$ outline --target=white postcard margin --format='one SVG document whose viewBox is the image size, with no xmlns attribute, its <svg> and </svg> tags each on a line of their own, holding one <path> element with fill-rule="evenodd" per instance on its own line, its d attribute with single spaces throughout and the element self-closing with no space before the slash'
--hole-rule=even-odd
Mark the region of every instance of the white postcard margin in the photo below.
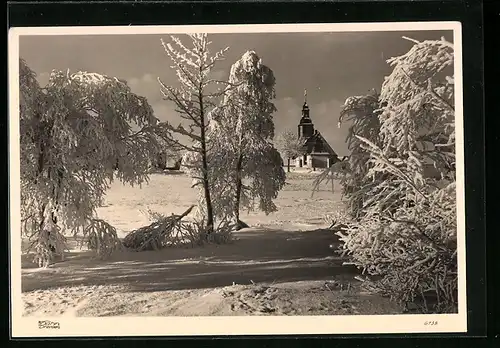
<svg viewBox="0 0 500 348">
<path fill-rule="evenodd" d="M 304 24 L 233 25 L 170 26 L 48 27 L 18 27 L 9 29 L 8 52 L 9 96 L 9 157 L 10 191 L 9 198 L 10 208 L 10 253 L 11 317 L 12 337 L 63 337 L 80 336 L 84 337 L 107 336 L 174 336 L 237 335 L 370 334 L 394 333 L 398 334 L 423 333 L 467 332 L 465 219 L 463 114 L 462 37 L 461 22 L 387 22 L 380 23 Z M 230 317 L 134 317 L 78 318 L 55 317 L 51 318 L 23 317 L 23 305 L 21 289 L 21 261 L 20 208 L 19 93 L 19 37 L 25 35 L 76 35 L 183 34 L 192 32 L 217 33 L 274 33 L 335 32 L 412 31 L 428 31 L 433 30 L 452 30 L 454 34 L 455 63 L 456 163 L 458 248 L 457 253 L 459 267 L 458 284 L 459 301 L 458 314 L 400 315 L 314 316 L 252 316 Z M 40 329 L 38 323 L 40 319 L 59 323 L 59 329 Z M 438 325 L 427 325 L 430 321 Z"/>
</svg>

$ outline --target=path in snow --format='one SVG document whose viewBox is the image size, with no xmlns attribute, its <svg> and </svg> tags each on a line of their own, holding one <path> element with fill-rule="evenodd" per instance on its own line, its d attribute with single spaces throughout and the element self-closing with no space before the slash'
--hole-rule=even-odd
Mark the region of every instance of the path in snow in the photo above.
<svg viewBox="0 0 500 348">
<path fill-rule="evenodd" d="M 54 316 L 162 316 L 295 315 L 392 314 L 402 313 L 400 308 L 385 298 L 362 292 L 353 277 L 358 271 L 342 265 L 342 260 L 327 247 L 333 240 L 331 232 L 323 230 L 299 231 L 247 230 L 236 233 L 238 239 L 234 244 L 190 249 L 167 249 L 156 252 L 125 252 L 106 261 L 91 260 L 86 253 L 73 254 L 67 261 L 52 266 L 45 270 L 25 269 L 22 284 L 25 307 L 24 314 L 41 317 Z M 338 284 L 352 284 L 352 291 L 341 291 Z"/>
</svg>

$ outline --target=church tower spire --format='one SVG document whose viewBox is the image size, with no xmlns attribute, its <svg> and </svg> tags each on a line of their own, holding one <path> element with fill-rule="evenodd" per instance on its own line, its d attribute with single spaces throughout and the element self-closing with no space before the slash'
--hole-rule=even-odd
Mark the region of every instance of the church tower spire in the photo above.
<svg viewBox="0 0 500 348">
<path fill-rule="evenodd" d="M 310 112 L 309 107 L 307 103 L 307 89 L 304 89 L 304 102 L 302 110 L 302 116 L 300 122 L 298 126 L 298 137 L 301 138 L 308 138 L 314 135 L 314 126 L 310 117 L 309 110 Z"/>
</svg>

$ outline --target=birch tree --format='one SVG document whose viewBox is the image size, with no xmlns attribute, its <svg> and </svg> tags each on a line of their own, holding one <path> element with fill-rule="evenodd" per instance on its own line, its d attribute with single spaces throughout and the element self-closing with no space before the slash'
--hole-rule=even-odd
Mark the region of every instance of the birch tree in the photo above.
<svg viewBox="0 0 500 348">
<path fill-rule="evenodd" d="M 167 123 L 169 130 L 182 137 L 173 138 L 169 140 L 180 149 L 186 152 L 184 164 L 193 178 L 194 182 L 193 186 L 200 189 L 199 210 L 206 220 L 206 232 L 210 235 L 214 230 L 214 215 L 212 199 L 210 189 L 210 166 L 209 149 L 211 145 L 208 140 L 207 133 L 210 122 L 210 112 L 215 107 L 217 99 L 223 94 L 217 89 L 214 93 L 212 86 L 220 82 L 211 78 L 210 74 L 217 62 L 222 60 L 227 47 L 210 56 L 209 48 L 210 42 L 205 34 L 196 33 L 188 35 L 191 40 L 191 47 L 185 46 L 179 38 L 171 36 L 172 43 L 165 43 L 162 39 L 162 44 L 166 53 L 174 65 L 170 67 L 175 70 L 180 86 L 176 87 L 166 85 L 158 78 L 162 93 L 166 100 L 173 102 L 180 117 L 187 122 L 186 127 L 180 124 L 176 127 Z"/>
<path fill-rule="evenodd" d="M 236 221 L 238 228 L 247 226 L 240 219 L 240 208 L 245 207 L 253 210 L 255 200 L 259 201 L 258 208 L 268 214 L 276 210 L 273 201 L 284 184 L 285 176 L 281 164 L 281 158 L 271 142 L 274 135 L 273 113 L 277 110 L 272 101 L 275 97 L 275 78 L 272 70 L 263 64 L 257 54 L 253 51 L 248 51 L 236 62 L 231 67 L 228 86 L 219 110 L 214 115 L 209 136 L 214 144 L 213 151 L 215 156 L 219 161 L 213 164 L 217 171 L 213 193 L 217 195 L 219 215 L 223 215 L 229 212 Z"/>
<path fill-rule="evenodd" d="M 45 266 L 53 259 L 54 254 L 63 254 L 66 234 L 82 232 L 102 256 L 114 251 L 120 244 L 113 227 L 95 216 L 95 209 L 101 205 L 105 191 L 109 188 L 109 183 L 116 178 L 125 183 L 140 184 L 146 181 L 150 160 L 158 146 L 158 139 L 165 130 L 161 130 L 150 106 L 145 98 L 134 94 L 123 80 L 94 73 L 52 71 L 47 86 L 41 87 L 37 82 L 35 73 L 29 68 L 24 60 L 20 60 L 20 127 L 21 201 L 22 233 L 31 239 L 36 261 Z"/>
<path fill-rule="evenodd" d="M 290 172 L 290 163 L 291 159 L 295 158 L 302 155 L 304 146 L 305 140 L 300 138 L 292 131 L 286 130 L 277 137 L 276 141 L 276 145 L 283 158 L 287 160 L 287 172 Z"/>
</svg>

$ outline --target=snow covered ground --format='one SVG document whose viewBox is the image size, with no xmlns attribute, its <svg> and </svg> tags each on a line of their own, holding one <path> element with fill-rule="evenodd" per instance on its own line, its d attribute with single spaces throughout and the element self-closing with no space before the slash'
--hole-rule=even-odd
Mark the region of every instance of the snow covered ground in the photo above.
<svg viewBox="0 0 500 348">
<path fill-rule="evenodd" d="M 342 265 L 343 261 L 328 246 L 338 242 L 330 231 L 325 230 L 324 216 L 335 211 L 341 203 L 339 193 L 333 193 L 330 186 L 325 186 L 311 198 L 312 183 L 316 174 L 303 171 L 294 171 L 288 175 L 287 184 L 277 199 L 278 212 L 267 216 L 259 212 L 244 213 L 241 218 L 251 227 L 235 233 L 235 242 L 227 245 L 211 245 L 199 248 L 169 249 L 153 252 L 122 252 L 107 260 L 94 259 L 90 252 L 73 249 L 64 262 L 57 263 L 46 269 L 37 269 L 26 255 L 23 256 L 22 285 L 25 315 L 38 316 L 58 315 L 69 316 L 128 316 L 276 315 L 396 314 L 402 309 L 383 298 L 362 292 L 357 281 L 352 278 L 359 271 Z M 149 209 L 162 213 L 181 213 L 197 200 L 189 178 L 182 173 L 152 174 L 150 183 L 140 188 L 114 183 L 106 198 L 106 203 L 98 212 L 99 216 L 114 225 L 121 237 L 136 228 L 149 224 L 147 216 L 140 212 Z"/>
</svg>

